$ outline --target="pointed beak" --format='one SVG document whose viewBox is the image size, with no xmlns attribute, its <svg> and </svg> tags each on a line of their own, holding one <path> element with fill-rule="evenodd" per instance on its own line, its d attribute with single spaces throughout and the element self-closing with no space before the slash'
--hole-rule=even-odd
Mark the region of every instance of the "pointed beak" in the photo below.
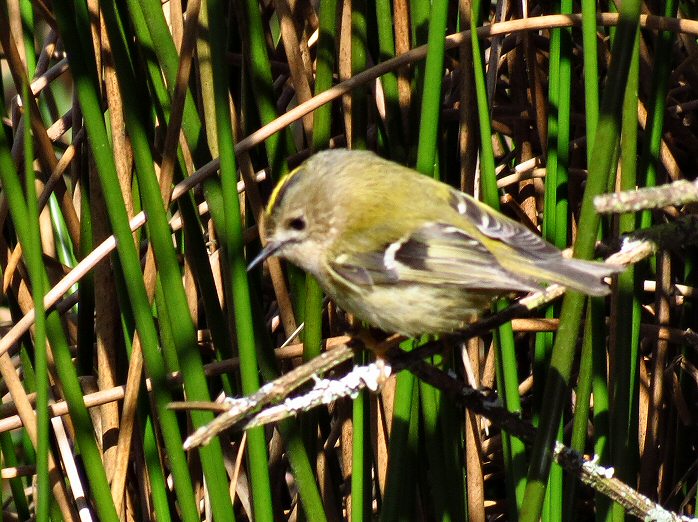
<svg viewBox="0 0 698 522">
<path fill-rule="evenodd" d="M 247 268 L 248 273 L 250 271 L 262 263 L 264 260 L 273 255 L 285 244 L 280 241 L 270 241 L 262 250 L 249 264 Z"/>
</svg>

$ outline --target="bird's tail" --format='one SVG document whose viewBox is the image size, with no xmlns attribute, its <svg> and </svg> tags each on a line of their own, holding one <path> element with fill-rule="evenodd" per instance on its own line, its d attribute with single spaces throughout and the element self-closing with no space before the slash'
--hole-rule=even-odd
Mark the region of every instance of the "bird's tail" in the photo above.
<svg viewBox="0 0 698 522">
<path fill-rule="evenodd" d="M 539 264 L 541 279 L 551 283 L 557 283 L 590 296 L 604 296 L 610 292 L 609 286 L 603 282 L 604 278 L 623 271 L 626 267 L 618 265 L 575 259 L 561 258 Z"/>
</svg>

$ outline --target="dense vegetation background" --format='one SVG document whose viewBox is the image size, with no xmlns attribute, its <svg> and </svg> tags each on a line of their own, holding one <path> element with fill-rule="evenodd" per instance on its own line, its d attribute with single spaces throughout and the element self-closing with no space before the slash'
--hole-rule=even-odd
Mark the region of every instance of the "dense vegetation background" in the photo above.
<svg viewBox="0 0 698 522">
<path fill-rule="evenodd" d="M 551 520 L 622 520 L 624 509 L 549 462 L 554 438 L 615 469 L 615 476 L 675 513 L 694 515 L 697 495 L 695 285 L 694 204 L 600 216 L 592 205 L 593 195 L 693 178 L 697 161 L 698 27 L 694 2 L 667 1 L 484 3 L 413 0 L 228 0 L 119 0 L 4 0 L 0 6 L 0 115 L 0 257 L 4 310 L 0 347 L 3 519 L 194 520 L 272 519 Z M 453 341 L 429 362 L 473 386 L 497 390 L 502 405 L 539 427 L 531 445 L 509 435 L 486 417 L 469 413 L 450 395 L 404 371 L 391 378 L 380 393 L 359 395 L 269 426 L 226 432 L 202 449 L 184 451 L 183 439 L 214 416 L 209 410 L 172 410 L 172 401 L 210 401 L 224 395 L 240 397 L 346 340 L 338 312 L 303 274 L 276 261 L 248 276 L 245 265 L 260 248 L 255 222 L 274 183 L 313 151 L 333 146 L 370 149 L 472 193 L 581 257 L 605 256 L 618 249 L 621 236 L 663 225 L 656 252 L 613 280 L 611 297 L 587 299 L 575 294 L 468 342 Z M 422 338 L 401 343 L 406 351 L 430 341 Z"/>
</svg>

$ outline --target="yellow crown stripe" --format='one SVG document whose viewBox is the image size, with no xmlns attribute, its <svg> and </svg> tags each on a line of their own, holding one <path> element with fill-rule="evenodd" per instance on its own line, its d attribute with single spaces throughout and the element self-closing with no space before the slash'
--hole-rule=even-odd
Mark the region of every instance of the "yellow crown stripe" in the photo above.
<svg viewBox="0 0 698 522">
<path fill-rule="evenodd" d="M 289 184 L 297 175 L 301 171 L 302 165 L 301 165 L 289 173 L 278 182 L 276 186 L 272 192 L 270 197 L 266 208 L 267 214 L 271 214 L 271 213 L 278 202 L 281 198 L 282 194 L 289 185 Z"/>
</svg>

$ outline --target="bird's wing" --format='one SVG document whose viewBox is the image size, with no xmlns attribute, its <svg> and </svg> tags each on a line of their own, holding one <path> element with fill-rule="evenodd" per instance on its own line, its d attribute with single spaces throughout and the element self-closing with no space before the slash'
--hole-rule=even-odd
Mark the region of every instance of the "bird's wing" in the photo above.
<svg viewBox="0 0 698 522">
<path fill-rule="evenodd" d="M 590 295 L 606 295 L 609 291 L 609 287 L 602 282 L 603 278 L 622 271 L 623 267 L 590 261 L 564 258 L 559 250 L 525 227 L 472 198 L 462 193 L 454 191 L 452 195 L 452 207 L 465 217 L 466 223 L 475 227 L 481 235 L 496 241 L 488 242 L 488 246 L 500 263 L 504 270 L 517 273 L 535 273 L 539 280 L 557 283 Z"/>
<path fill-rule="evenodd" d="M 358 286 L 404 284 L 452 285 L 474 290 L 513 291 L 532 291 L 540 289 L 538 285 L 504 269 L 493 255 L 479 240 L 460 228 L 449 224 L 432 222 L 424 225 L 402 239 L 369 251 L 346 253 L 339 253 L 329 264 L 331 269 L 349 283 Z"/>
</svg>

